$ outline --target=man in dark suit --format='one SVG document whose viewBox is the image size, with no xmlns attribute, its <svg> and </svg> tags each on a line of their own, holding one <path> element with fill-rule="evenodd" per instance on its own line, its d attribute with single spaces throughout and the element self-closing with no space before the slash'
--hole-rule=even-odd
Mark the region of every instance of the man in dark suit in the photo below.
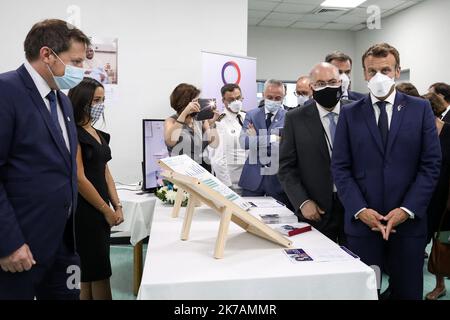
<svg viewBox="0 0 450 320">
<path fill-rule="evenodd" d="M 339 51 L 336 51 L 331 53 L 326 56 L 325 61 L 335 66 L 339 69 L 340 77 L 342 81 L 342 89 L 343 93 L 342 98 L 351 101 L 357 101 L 365 97 L 365 95 L 351 90 L 351 75 L 353 63 L 351 57 Z"/>
<path fill-rule="evenodd" d="M 328 63 L 321 63 L 313 68 L 310 75 L 312 93 L 314 97 L 313 102 L 301 108 L 297 108 L 286 115 L 284 131 L 280 149 L 280 166 L 278 177 L 284 189 L 295 209 L 300 221 L 308 222 L 317 229 L 335 242 L 344 243 L 343 222 L 344 209 L 338 198 L 331 174 L 331 153 L 333 149 L 333 142 L 341 106 L 349 102 L 340 100 L 342 93 L 338 68 Z"/>
<path fill-rule="evenodd" d="M 265 101 L 264 106 L 249 111 L 246 115 L 240 135 L 240 143 L 242 148 L 249 151 L 248 156 L 243 168 L 239 184 L 242 189 L 243 196 L 251 197 L 254 196 L 271 196 L 291 208 L 291 205 L 279 182 L 277 175 L 279 162 L 279 146 L 280 138 L 284 124 L 285 115 L 287 112 L 283 107 L 282 102 L 286 94 L 282 81 L 271 79 L 266 81 L 265 85 L 264 94 Z"/>
<path fill-rule="evenodd" d="M 442 113 L 441 118 L 444 122 L 450 123 L 450 85 L 447 84 L 442 82 L 438 82 L 440 83 L 435 83 L 429 87 L 429 92 L 434 93 L 438 95 L 445 100 L 448 105 L 445 111 Z"/>
<path fill-rule="evenodd" d="M 45 20 L 33 26 L 25 41 L 26 62 L 16 70 L 0 75 L 0 117 L 2 121 L 0 131 L 0 299 L 79 299 L 79 259 L 74 248 L 74 212 L 76 208 L 77 190 L 76 160 L 77 138 L 71 102 L 59 89 L 68 89 L 78 84 L 83 78 L 84 70 L 80 68 L 85 58 L 89 38 L 79 30 L 60 20 Z"/>
<path fill-rule="evenodd" d="M 433 114 L 428 101 L 400 93 L 395 90 L 395 81 L 400 75 L 400 59 L 398 51 L 390 45 L 383 43 L 369 48 L 363 57 L 364 72 L 371 93 L 366 98 L 343 107 L 337 128 L 332 159 L 332 170 L 339 196 L 345 207 L 344 226 L 349 249 L 361 257 L 362 261 L 369 265 L 375 265 L 389 273 L 392 299 L 422 299 L 423 289 L 423 256 L 427 232 L 427 222 L 426 211 L 439 176 L 441 159 L 441 151 Z"/>
</svg>

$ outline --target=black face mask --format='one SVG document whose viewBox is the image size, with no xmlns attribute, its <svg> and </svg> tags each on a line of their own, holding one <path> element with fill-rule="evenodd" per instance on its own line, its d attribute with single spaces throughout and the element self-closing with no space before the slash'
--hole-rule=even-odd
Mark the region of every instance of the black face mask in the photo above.
<svg viewBox="0 0 450 320">
<path fill-rule="evenodd" d="M 335 88 L 331 87 L 327 87 L 319 91 L 313 91 L 313 97 L 316 102 L 322 106 L 327 109 L 331 109 L 335 107 L 341 98 L 342 94 L 342 87 L 340 86 Z"/>
</svg>

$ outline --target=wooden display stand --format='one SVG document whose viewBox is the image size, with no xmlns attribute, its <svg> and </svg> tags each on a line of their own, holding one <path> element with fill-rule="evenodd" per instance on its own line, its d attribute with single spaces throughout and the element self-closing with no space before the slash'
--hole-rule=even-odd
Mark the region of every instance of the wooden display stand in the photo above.
<svg viewBox="0 0 450 320">
<path fill-rule="evenodd" d="M 172 217 L 178 217 L 183 197 L 183 191 L 189 194 L 189 199 L 181 235 L 181 240 L 185 241 L 188 240 L 191 226 L 195 209 L 198 203 L 203 203 L 212 209 L 220 215 L 220 225 L 215 247 L 214 256 L 217 260 L 223 258 L 224 252 L 230 221 L 235 223 L 248 232 L 273 242 L 287 248 L 291 247 L 292 242 L 240 207 L 203 183 L 197 179 L 192 177 L 180 174 L 171 170 L 164 163 L 160 162 L 161 167 L 167 170 L 162 173 L 163 177 L 174 184 L 178 187 L 177 195 L 172 214 Z"/>
</svg>

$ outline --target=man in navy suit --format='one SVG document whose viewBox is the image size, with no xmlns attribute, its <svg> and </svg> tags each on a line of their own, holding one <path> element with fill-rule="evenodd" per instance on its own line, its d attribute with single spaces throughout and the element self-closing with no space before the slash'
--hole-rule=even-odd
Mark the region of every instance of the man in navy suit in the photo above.
<svg viewBox="0 0 450 320">
<path fill-rule="evenodd" d="M 73 219 L 76 207 L 77 189 L 76 161 L 77 139 L 72 107 L 69 100 L 60 90 L 76 86 L 83 78 L 84 70 L 80 68 L 85 58 L 89 38 L 79 30 L 61 20 L 45 20 L 33 26 L 26 38 L 24 46 L 27 61 L 16 70 L 0 75 L 0 189 L 0 299 L 79 299 L 79 259 L 75 252 Z"/>
<path fill-rule="evenodd" d="M 292 207 L 279 181 L 277 176 L 279 164 L 279 145 L 284 125 L 286 111 L 283 107 L 282 103 L 286 93 L 283 82 L 274 79 L 266 80 L 264 92 L 264 105 L 260 107 L 247 112 L 240 135 L 240 144 L 245 150 L 249 150 L 249 155 L 244 165 L 239 183 L 239 185 L 243 190 L 243 196 L 249 197 L 256 196 L 270 196 L 285 204 L 290 208 Z"/>
<path fill-rule="evenodd" d="M 441 154 L 439 140 L 432 111 L 427 101 L 400 93 L 395 90 L 395 81 L 400 75 L 400 59 L 398 51 L 390 45 L 384 43 L 372 46 L 363 56 L 364 73 L 371 93 L 366 98 L 343 107 L 337 127 L 332 160 L 332 171 L 339 196 L 345 207 L 344 227 L 349 248 L 361 257 L 362 261 L 369 265 L 375 265 L 389 272 L 392 299 L 422 299 L 423 289 L 423 260 L 427 231 L 427 222 L 426 211 L 440 173 Z"/>
<path fill-rule="evenodd" d="M 335 66 L 339 69 L 340 77 L 342 84 L 342 93 L 343 91 L 342 99 L 350 101 L 357 101 L 364 98 L 365 96 L 364 94 L 350 90 L 351 88 L 351 75 L 353 63 L 351 57 L 346 54 L 339 51 L 334 51 L 326 56 L 325 61 Z"/>
</svg>

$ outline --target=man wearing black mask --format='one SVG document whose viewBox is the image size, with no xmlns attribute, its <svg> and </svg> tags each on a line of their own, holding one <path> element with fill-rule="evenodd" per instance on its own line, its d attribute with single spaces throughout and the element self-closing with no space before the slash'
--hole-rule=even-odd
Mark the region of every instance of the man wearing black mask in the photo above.
<svg viewBox="0 0 450 320">
<path fill-rule="evenodd" d="M 280 164 L 278 176 L 284 189 L 295 209 L 300 221 L 308 222 L 313 226 L 332 240 L 341 244 L 345 243 L 343 228 L 343 219 L 344 211 L 341 203 L 338 198 L 332 177 L 330 168 L 334 137 L 341 105 L 349 102 L 341 100 L 342 92 L 339 71 L 336 67 L 328 63 L 322 63 L 315 66 L 310 74 L 311 85 L 314 101 L 302 108 L 298 108 L 289 112 L 286 116 L 283 138 L 280 147 Z"/>
</svg>

